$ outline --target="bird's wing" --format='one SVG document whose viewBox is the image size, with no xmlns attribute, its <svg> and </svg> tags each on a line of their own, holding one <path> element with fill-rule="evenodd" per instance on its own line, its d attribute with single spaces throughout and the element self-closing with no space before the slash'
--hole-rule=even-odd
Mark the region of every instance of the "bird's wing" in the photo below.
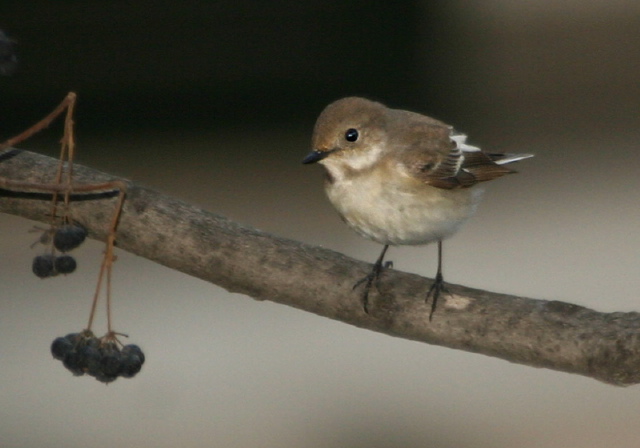
<svg viewBox="0 0 640 448">
<path fill-rule="evenodd" d="M 452 129 L 448 127 L 448 135 L 441 133 L 438 139 L 433 140 L 433 135 L 425 136 L 425 139 L 412 145 L 409 169 L 412 175 L 429 185 L 443 189 L 468 188 L 478 183 L 492 180 L 515 171 L 503 165 L 533 156 L 529 154 L 494 154 L 482 152 L 479 148 L 466 144 L 466 136 L 461 134 L 453 134 Z"/>
</svg>

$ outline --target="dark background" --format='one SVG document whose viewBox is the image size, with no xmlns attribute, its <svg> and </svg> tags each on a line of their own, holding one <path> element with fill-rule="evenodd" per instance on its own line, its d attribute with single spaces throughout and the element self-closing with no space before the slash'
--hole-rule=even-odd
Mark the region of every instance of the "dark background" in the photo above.
<svg viewBox="0 0 640 448">
<path fill-rule="evenodd" d="M 5 29 L 19 44 L 21 67 L 14 79 L 3 82 L 4 106 L 13 123 L 21 123 L 33 113 L 33 103 L 43 103 L 42 112 L 69 89 L 79 92 L 82 103 L 82 122 L 88 125 L 145 127 L 172 126 L 218 126 L 241 123 L 245 126 L 274 122 L 311 120 L 328 99 L 356 93 L 395 98 L 417 108 L 426 96 L 443 97 L 436 87 L 447 73 L 446 61 L 435 41 L 426 48 L 415 37 L 424 29 L 436 29 L 436 15 L 444 14 L 441 4 L 424 6 L 416 2 L 353 1 L 349 2 L 293 2 L 277 0 L 269 2 L 90 2 L 15 2 L 14 7 L 6 7 L 2 18 Z M 421 68 L 421 50 L 430 55 L 430 62 Z M 433 79 L 433 83 L 423 83 L 424 73 Z"/>
<path fill-rule="evenodd" d="M 327 103 L 346 95 L 363 95 L 390 105 L 432 115 L 469 134 L 469 142 L 491 151 L 532 152 L 537 156 L 519 165 L 520 174 L 493 182 L 475 218 L 445 245 L 445 278 L 453 283 L 543 299 L 563 300 L 604 311 L 638 311 L 640 232 L 640 144 L 640 4 L 636 1 L 425 1 L 237 2 L 5 1 L 0 4 L 0 28 L 17 42 L 19 65 L 13 76 L 0 77 L 0 140 L 16 134 L 43 117 L 71 91 L 78 92 L 77 124 L 78 160 L 99 169 L 128 177 L 244 223 L 284 236 L 335 249 L 357 258 L 374 261 L 380 247 L 356 236 L 340 222 L 322 192 L 320 167 L 301 166 L 315 118 Z M 115 326 L 146 350 L 148 360 L 139 376 L 104 386 L 90 379 L 71 377 L 47 352 L 52 338 L 83 328 L 103 247 L 90 240 L 78 253 L 79 269 L 73 276 L 40 281 L 29 273 L 31 260 L 42 248 L 28 249 L 35 238 L 29 221 L 3 215 L 0 220 L 0 445 L 10 447 L 101 446 L 424 447 L 637 447 L 640 400 L 636 388 L 618 389 L 588 379 L 378 335 L 267 302 L 255 302 L 121 252 L 114 273 Z M 389 255 L 396 268 L 431 276 L 435 271 L 435 250 L 430 248 L 393 248 Z M 19 146 L 55 156 L 62 127 L 58 124 Z"/>
</svg>

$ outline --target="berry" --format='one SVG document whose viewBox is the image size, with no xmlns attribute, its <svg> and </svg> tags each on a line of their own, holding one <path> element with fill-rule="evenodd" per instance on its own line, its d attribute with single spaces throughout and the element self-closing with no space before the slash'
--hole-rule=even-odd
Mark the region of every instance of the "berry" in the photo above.
<svg viewBox="0 0 640 448">
<path fill-rule="evenodd" d="M 97 338 L 91 334 L 86 340 L 86 345 L 99 349 L 100 347 L 101 343 L 100 339 Z"/>
<path fill-rule="evenodd" d="M 32 270 L 35 275 L 40 278 L 45 278 L 56 275 L 54 267 L 54 259 L 53 255 L 41 255 L 35 257 L 32 264 Z"/>
<path fill-rule="evenodd" d="M 136 375 L 141 369 L 143 363 L 139 356 L 131 354 L 123 357 L 120 369 L 120 375 L 126 378 L 130 378 Z"/>
<path fill-rule="evenodd" d="M 121 377 L 130 378 L 136 375 L 140 371 L 145 360 L 145 356 L 140 347 L 134 344 L 130 344 L 123 347 L 121 351 L 122 358 L 122 363 L 120 373 Z"/>
<path fill-rule="evenodd" d="M 61 255 L 63 256 L 56 257 L 54 263 L 55 271 L 62 274 L 69 274 L 75 271 L 77 264 L 75 260 L 72 256 L 68 255 Z"/>
<path fill-rule="evenodd" d="M 145 356 L 140 347 L 134 344 L 128 344 L 130 345 L 126 345 L 122 348 L 121 353 L 126 356 L 131 355 L 136 355 L 140 358 L 141 364 L 144 364 L 145 360 Z"/>
<path fill-rule="evenodd" d="M 114 346 L 107 345 L 102 352 L 102 356 L 100 360 L 100 369 L 104 375 L 109 376 L 117 376 L 120 372 L 122 364 L 122 355 L 114 344 Z"/>
<path fill-rule="evenodd" d="M 100 367 L 101 355 L 98 349 L 90 345 L 85 345 L 77 349 L 78 354 L 81 359 L 81 365 L 86 373 L 90 375 L 95 376 L 100 373 Z"/>
<path fill-rule="evenodd" d="M 54 358 L 58 360 L 63 360 L 67 354 L 67 353 L 71 352 L 74 348 L 74 344 L 68 339 L 64 337 L 57 337 L 53 342 L 51 346 L 51 352 Z"/>
<path fill-rule="evenodd" d="M 119 374 L 122 364 L 122 358 L 118 352 L 113 352 L 115 353 L 104 355 L 100 360 L 100 367 L 103 374 L 107 376 L 116 376 Z"/>
<path fill-rule="evenodd" d="M 81 355 L 75 350 L 73 350 L 68 353 L 63 360 L 63 365 L 76 376 L 81 376 L 85 374 L 84 370 L 83 359 Z"/>
<path fill-rule="evenodd" d="M 79 246 L 85 239 L 87 235 L 87 230 L 82 226 L 75 224 L 65 224 L 56 230 L 53 241 L 55 248 L 62 252 L 67 252 Z"/>
</svg>

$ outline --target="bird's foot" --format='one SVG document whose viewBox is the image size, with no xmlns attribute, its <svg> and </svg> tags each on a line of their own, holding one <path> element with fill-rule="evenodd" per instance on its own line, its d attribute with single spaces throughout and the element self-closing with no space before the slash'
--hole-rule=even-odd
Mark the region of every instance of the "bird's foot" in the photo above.
<svg viewBox="0 0 640 448">
<path fill-rule="evenodd" d="M 370 273 L 355 283 L 352 290 L 354 290 L 364 283 L 365 284 L 363 293 L 362 298 L 362 302 L 365 313 L 369 314 L 369 307 L 368 309 L 369 301 L 369 294 L 371 287 L 375 284 L 376 289 L 380 289 L 379 288 L 380 277 L 383 270 L 390 269 L 394 266 L 392 261 L 388 261 L 383 264 L 381 263 L 375 263 Z"/>
<path fill-rule="evenodd" d="M 451 295 L 444 282 L 442 274 L 438 273 L 435 278 L 433 283 L 430 288 L 426 296 L 425 302 L 428 303 L 429 299 L 432 298 L 431 309 L 429 315 L 429 321 L 431 321 L 437 305 L 437 302 L 441 294 L 444 293 Z"/>
</svg>

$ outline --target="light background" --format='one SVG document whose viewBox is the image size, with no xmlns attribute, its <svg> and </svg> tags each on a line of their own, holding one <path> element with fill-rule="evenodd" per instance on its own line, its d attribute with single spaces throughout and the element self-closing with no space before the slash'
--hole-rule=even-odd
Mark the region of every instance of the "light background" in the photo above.
<svg viewBox="0 0 640 448">
<path fill-rule="evenodd" d="M 19 42 L 20 69 L 12 78 L 0 78 L 0 131 L 5 139 L 37 120 L 73 88 L 81 95 L 77 118 L 80 162 L 122 175 L 243 223 L 280 235 L 341 251 L 353 257 L 373 261 L 381 248 L 352 234 L 340 221 L 322 193 L 320 168 L 299 165 L 308 150 L 312 123 L 324 104 L 345 95 L 358 94 L 435 116 L 470 134 L 470 142 L 489 150 L 536 153 L 536 158 L 519 164 L 521 173 L 492 183 L 475 218 L 445 245 L 445 277 L 449 282 L 543 299 L 563 300 L 603 311 L 639 311 L 640 190 L 640 3 L 629 1 L 494 1 L 478 2 L 348 2 L 332 7 L 316 0 L 298 7 L 279 0 L 259 9 L 258 2 L 187 2 L 166 7 L 153 2 L 6 2 L 0 9 L 0 27 Z M 89 240 L 77 253 L 80 269 L 72 276 L 41 281 L 30 274 L 34 223 L 2 214 L 0 232 L 0 446 L 5 447 L 372 447 L 637 447 L 640 436 L 640 393 L 636 387 L 616 388 L 585 378 L 379 335 L 269 302 L 258 302 L 121 252 L 115 270 L 115 322 L 148 356 L 138 377 L 104 386 L 90 378 L 75 378 L 48 354 L 52 339 L 84 327 L 103 245 Z M 393 248 L 389 255 L 397 269 L 433 276 L 435 269 L 435 248 Z M 23 146 L 55 155 L 59 125 Z"/>
</svg>

